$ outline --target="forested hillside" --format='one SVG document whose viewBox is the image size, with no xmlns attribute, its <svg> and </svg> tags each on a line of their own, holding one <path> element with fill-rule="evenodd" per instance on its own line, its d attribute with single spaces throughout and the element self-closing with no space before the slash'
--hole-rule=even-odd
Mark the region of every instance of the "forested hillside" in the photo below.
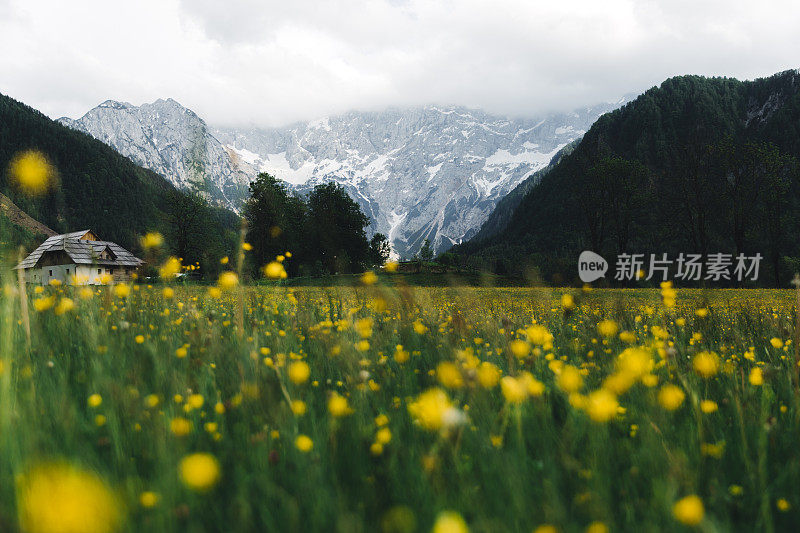
<svg viewBox="0 0 800 533">
<path fill-rule="evenodd" d="M 612 259 L 619 253 L 761 253 L 764 257 L 762 282 L 782 286 L 796 266 L 794 258 L 800 256 L 800 189 L 796 164 L 800 154 L 800 71 L 788 71 L 746 83 L 734 79 L 685 76 L 670 79 L 618 110 L 602 116 L 587 133 L 573 153 L 565 157 L 528 192 L 513 213 L 503 234 L 492 239 L 474 240 L 453 250 L 468 264 L 500 272 L 536 271 L 549 281 L 573 281 L 577 274 L 577 257 L 581 250 L 590 249 Z"/>
<path fill-rule="evenodd" d="M 161 176 L 139 167 L 103 143 L 51 120 L 39 112 L 7 96 L 0 95 L 0 185 L 0 192 L 5 194 L 20 208 L 35 219 L 59 232 L 90 228 L 103 238 L 114 241 L 136 252 L 139 237 L 149 231 L 158 231 L 168 236 L 168 246 L 174 250 L 186 252 L 185 262 L 205 261 L 211 267 L 217 260 L 210 255 L 222 255 L 228 250 L 238 223 L 237 217 L 231 213 L 209 207 L 203 201 L 178 191 Z M 30 149 L 42 152 L 57 171 L 58 183 L 45 196 L 30 197 L 17 190 L 5 171 L 15 155 Z M 177 242 L 169 237 L 180 233 L 187 235 L 183 242 Z M 188 204 L 191 209 L 191 219 L 183 217 Z"/>
</svg>

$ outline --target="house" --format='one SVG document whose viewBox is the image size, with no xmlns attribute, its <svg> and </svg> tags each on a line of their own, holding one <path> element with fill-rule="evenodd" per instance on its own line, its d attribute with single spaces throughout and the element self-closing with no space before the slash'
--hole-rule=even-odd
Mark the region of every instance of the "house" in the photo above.
<svg viewBox="0 0 800 533">
<path fill-rule="evenodd" d="M 125 282 L 131 280 L 143 261 L 115 243 L 101 240 L 90 229 L 76 232 L 52 236 L 48 238 L 15 268 L 24 270 L 26 282 L 46 285 L 54 279 L 66 284 L 99 284 L 111 282 Z"/>
</svg>

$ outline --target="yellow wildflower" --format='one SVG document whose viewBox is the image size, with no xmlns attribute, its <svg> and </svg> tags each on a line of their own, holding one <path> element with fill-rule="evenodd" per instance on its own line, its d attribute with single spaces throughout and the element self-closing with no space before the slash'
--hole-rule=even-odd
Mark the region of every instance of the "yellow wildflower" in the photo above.
<svg viewBox="0 0 800 533">
<path fill-rule="evenodd" d="M 674 504 L 673 509 L 673 514 L 676 519 L 683 524 L 689 526 L 696 526 L 703 520 L 705 512 L 702 501 L 697 495 L 691 495 L 685 497 Z"/>
<path fill-rule="evenodd" d="M 55 180 L 56 172 L 49 162 L 44 154 L 38 151 L 29 150 L 15 156 L 12 160 L 9 167 L 11 178 L 20 188 L 24 192 L 29 195 L 34 196 L 40 195 L 46 193 L 50 188 Z"/>
<path fill-rule="evenodd" d="M 696 373 L 705 379 L 715 376 L 719 370 L 719 357 L 714 352 L 702 351 L 695 355 L 693 359 L 693 366 Z"/>
<path fill-rule="evenodd" d="M 685 397 L 684 391 L 678 386 L 671 384 L 664 384 L 661 388 L 658 394 L 658 402 L 665 410 L 673 411 L 679 408 L 683 402 Z"/>
<path fill-rule="evenodd" d="M 304 453 L 311 451 L 313 447 L 313 441 L 310 437 L 301 434 L 296 437 L 295 441 L 295 445 L 298 450 Z"/>
<path fill-rule="evenodd" d="M 606 422 L 612 419 L 616 416 L 619 405 L 615 393 L 602 388 L 589 394 L 586 400 L 585 408 L 587 413 L 592 420 L 596 422 Z"/>
<path fill-rule="evenodd" d="M 109 533 L 117 529 L 122 519 L 122 507 L 113 491 L 94 473 L 61 463 L 47 463 L 36 466 L 21 477 L 18 484 L 17 497 L 20 528 L 29 533 Z"/>
<path fill-rule="evenodd" d="M 431 531 L 431 533 L 469 533 L 469 529 L 465 521 L 461 515 L 454 511 L 441 511 L 438 515 Z"/>
<path fill-rule="evenodd" d="M 150 249 L 159 247 L 163 245 L 163 237 L 160 233 L 156 232 L 150 232 L 143 236 L 140 241 L 142 248 L 146 249 Z"/>
<path fill-rule="evenodd" d="M 234 288 L 238 285 L 238 277 L 235 272 L 229 271 L 224 271 L 219 277 L 217 286 L 224 290 L 230 290 Z"/>
<path fill-rule="evenodd" d="M 287 370 L 289 379 L 295 384 L 299 385 L 305 383 L 309 379 L 310 373 L 310 366 L 304 361 L 294 361 L 289 365 Z"/>
<path fill-rule="evenodd" d="M 343 417 L 352 414 L 353 412 L 349 405 L 346 397 L 340 395 L 336 392 L 332 392 L 328 400 L 328 412 L 335 418 Z"/>
<path fill-rule="evenodd" d="M 179 467 L 179 475 L 184 485 L 193 490 L 200 492 L 204 492 L 212 488 L 218 482 L 220 475 L 220 467 L 216 458 L 212 455 L 208 453 L 195 453 L 184 457 L 180 462 Z"/>
</svg>

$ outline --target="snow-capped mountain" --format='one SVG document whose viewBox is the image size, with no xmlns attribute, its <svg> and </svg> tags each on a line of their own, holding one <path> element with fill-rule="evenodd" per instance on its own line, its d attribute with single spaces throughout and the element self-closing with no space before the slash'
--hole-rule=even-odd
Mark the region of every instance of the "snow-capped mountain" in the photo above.
<svg viewBox="0 0 800 533">
<path fill-rule="evenodd" d="M 621 105 L 621 101 L 562 114 L 555 114 L 535 119 L 510 119 L 460 107 L 430 106 L 370 112 L 353 112 L 278 129 L 215 129 L 213 133 L 230 151 L 239 165 L 270 173 L 303 191 L 317 183 L 331 180 L 341 183 L 362 206 L 374 222 L 374 230 L 387 234 L 394 249 L 401 256 L 409 256 L 417 252 L 427 237 L 438 253 L 476 233 L 500 199 L 533 172 L 547 165 L 557 151 L 584 133 L 600 115 Z"/>
<path fill-rule="evenodd" d="M 252 176 L 236 169 L 225 149 L 211 133 L 205 122 L 193 112 L 171 99 L 161 100 L 136 107 L 127 103 L 109 100 L 92 109 L 79 119 L 60 118 L 59 122 L 72 128 L 87 133 L 110 146 L 139 165 L 160 174 L 180 188 L 195 188 L 204 192 L 211 201 L 230 207 L 238 207 L 247 193 L 247 186 Z"/>
<path fill-rule="evenodd" d="M 449 106 L 393 108 L 378 112 L 352 112 L 279 128 L 257 129 L 210 128 L 197 115 L 170 99 L 138 106 L 109 101 L 102 104 L 77 121 L 62 119 L 65 124 L 95 136 L 141 165 L 164 175 L 177 185 L 204 184 L 210 198 L 237 210 L 246 196 L 246 184 L 260 172 L 268 172 L 285 181 L 301 193 L 324 181 L 335 181 L 343 185 L 373 221 L 371 231 L 387 234 L 396 254 L 403 258 L 415 254 L 428 238 L 438 253 L 476 233 L 498 201 L 531 173 L 545 166 L 559 149 L 582 135 L 600 115 L 621 105 L 626 100 L 533 119 L 514 119 L 490 115 L 481 111 Z"/>
</svg>

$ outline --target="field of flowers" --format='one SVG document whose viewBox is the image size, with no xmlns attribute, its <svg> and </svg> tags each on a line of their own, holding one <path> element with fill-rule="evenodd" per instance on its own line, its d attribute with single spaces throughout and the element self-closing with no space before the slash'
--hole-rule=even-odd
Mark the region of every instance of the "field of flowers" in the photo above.
<svg viewBox="0 0 800 533">
<path fill-rule="evenodd" d="M 242 287 L 232 275 L 213 288 L 134 285 L 82 288 L 52 286 L 24 292 L 11 282 L 4 287 L 0 309 L 0 530 L 36 532 L 175 531 L 327 531 L 444 532 L 487 531 L 798 530 L 800 526 L 800 402 L 794 334 L 794 291 L 615 290 L 386 287 L 372 275 L 350 288 Z"/>
</svg>

